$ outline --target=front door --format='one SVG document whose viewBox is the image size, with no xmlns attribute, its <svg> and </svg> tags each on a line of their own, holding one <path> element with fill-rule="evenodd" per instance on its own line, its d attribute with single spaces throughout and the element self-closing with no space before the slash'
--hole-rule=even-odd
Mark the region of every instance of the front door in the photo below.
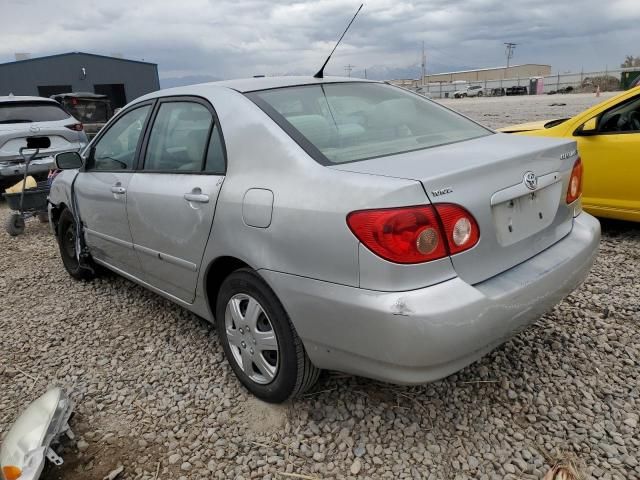
<svg viewBox="0 0 640 480">
<path fill-rule="evenodd" d="M 151 103 L 136 108 L 124 114 L 101 135 L 92 148 L 84 171 L 80 172 L 75 182 L 75 192 L 80 218 L 83 224 L 87 244 L 94 258 L 136 276 L 140 275 L 140 265 L 134 250 L 126 210 L 127 191 L 132 177 L 143 130 L 151 109 Z"/>
<path fill-rule="evenodd" d="M 225 162 L 221 136 L 212 107 L 203 100 L 176 97 L 161 100 L 142 155 L 141 167 L 133 176 L 128 188 L 127 208 L 134 246 L 140 259 L 145 280 L 155 287 L 185 302 L 192 302 L 195 297 L 196 285 L 204 251 L 211 232 L 217 198 L 224 178 Z"/>
<path fill-rule="evenodd" d="M 629 220 L 640 220 L 640 192 L 638 179 L 640 175 L 640 96 L 637 96 L 601 114 L 597 121 L 597 135 L 577 137 L 579 150 L 584 163 L 585 171 L 584 175 L 583 202 L 591 212 L 605 216 L 609 213 L 616 213 L 617 217 L 628 215 Z"/>
</svg>

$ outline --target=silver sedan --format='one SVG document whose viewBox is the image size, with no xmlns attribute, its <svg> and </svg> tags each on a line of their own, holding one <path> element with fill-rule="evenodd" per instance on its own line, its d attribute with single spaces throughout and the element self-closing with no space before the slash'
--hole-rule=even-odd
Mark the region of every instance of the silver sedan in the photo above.
<svg viewBox="0 0 640 480">
<path fill-rule="evenodd" d="M 549 310 L 584 280 L 598 250 L 600 223 L 581 210 L 582 165 L 572 141 L 498 134 L 421 96 L 383 83 L 336 78 L 284 77 L 227 81 L 165 90 L 142 97 L 120 111 L 81 154 L 59 154 L 57 166 L 64 170 L 52 184 L 50 213 L 65 268 L 76 279 L 91 279 L 104 266 L 215 323 L 230 365 L 242 383 L 258 397 L 279 403 L 313 386 L 321 369 L 332 369 L 396 383 L 418 384 L 444 377 L 475 361 Z"/>
</svg>

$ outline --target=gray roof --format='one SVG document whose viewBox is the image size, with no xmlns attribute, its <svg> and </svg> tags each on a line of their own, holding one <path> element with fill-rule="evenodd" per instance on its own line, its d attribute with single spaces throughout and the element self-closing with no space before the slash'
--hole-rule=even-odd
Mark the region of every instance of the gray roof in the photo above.
<svg viewBox="0 0 640 480">
<path fill-rule="evenodd" d="M 0 96 L 0 103 L 7 102 L 19 102 L 26 101 L 24 102 L 33 101 L 40 101 L 56 103 L 55 100 L 43 97 L 31 96 L 14 96 L 11 95 L 7 96 Z"/>
<path fill-rule="evenodd" d="M 369 80 L 346 77 L 326 77 L 319 79 L 312 76 L 280 76 L 276 77 L 264 77 L 227 80 L 212 82 L 209 84 L 230 88 L 242 92 L 247 92 L 259 90 L 301 85 L 344 82 L 373 82 Z"/>
<path fill-rule="evenodd" d="M 139 63 L 158 66 L 156 63 L 148 62 L 140 60 L 136 60 L 118 57 L 109 56 L 90 53 L 82 52 L 68 52 L 65 53 L 43 56 L 8 62 L 4 63 L 0 63 L 0 66 L 20 63 L 41 61 L 42 60 L 68 56 L 82 55 L 95 57 L 117 61 Z"/>
</svg>

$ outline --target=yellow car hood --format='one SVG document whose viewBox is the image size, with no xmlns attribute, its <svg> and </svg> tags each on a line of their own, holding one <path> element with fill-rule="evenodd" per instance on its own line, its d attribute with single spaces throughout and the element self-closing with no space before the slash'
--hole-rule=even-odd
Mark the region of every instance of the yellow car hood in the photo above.
<svg viewBox="0 0 640 480">
<path fill-rule="evenodd" d="M 548 120 L 543 120 L 525 123 L 505 127 L 497 129 L 499 131 L 505 133 L 512 133 L 530 131 L 539 130 L 543 130 L 546 124 L 555 121 L 547 119 Z"/>
</svg>

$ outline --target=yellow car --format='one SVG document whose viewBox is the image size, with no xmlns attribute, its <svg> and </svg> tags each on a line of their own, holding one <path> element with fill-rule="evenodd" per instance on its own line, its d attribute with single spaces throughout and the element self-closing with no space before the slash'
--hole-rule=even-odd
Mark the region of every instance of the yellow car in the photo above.
<svg viewBox="0 0 640 480">
<path fill-rule="evenodd" d="M 583 163 L 585 173 L 583 179 L 583 205 L 586 210 L 597 216 L 640 222 L 640 85 L 607 100 L 569 119 L 535 122 L 502 128 L 502 132 L 528 135 L 572 138 L 577 141 L 579 153 Z"/>
</svg>

